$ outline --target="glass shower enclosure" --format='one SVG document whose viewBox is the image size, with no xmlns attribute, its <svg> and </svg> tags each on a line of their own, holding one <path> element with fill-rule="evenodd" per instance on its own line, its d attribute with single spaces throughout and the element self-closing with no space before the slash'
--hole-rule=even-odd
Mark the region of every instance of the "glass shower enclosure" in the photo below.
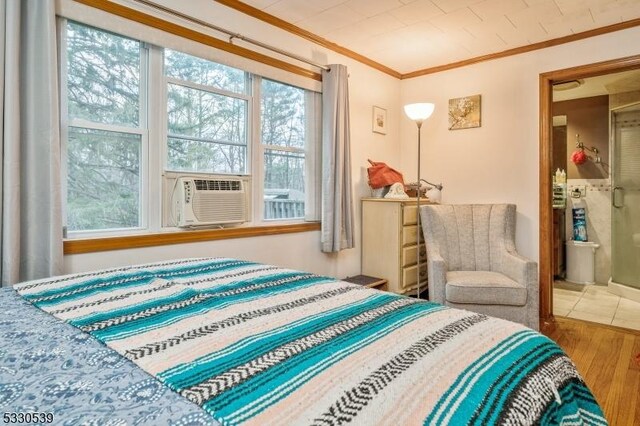
<svg viewBox="0 0 640 426">
<path fill-rule="evenodd" d="M 626 286 L 630 291 L 637 290 L 640 296 L 640 103 L 611 110 L 611 124 L 613 148 L 612 189 L 612 261 L 611 282 L 616 286 Z"/>
</svg>

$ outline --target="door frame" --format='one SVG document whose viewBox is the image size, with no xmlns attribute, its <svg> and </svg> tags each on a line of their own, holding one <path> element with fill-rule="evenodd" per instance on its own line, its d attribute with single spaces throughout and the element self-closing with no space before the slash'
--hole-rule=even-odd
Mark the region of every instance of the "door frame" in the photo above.
<svg viewBox="0 0 640 426">
<path fill-rule="evenodd" d="M 548 72 L 540 74 L 539 79 L 539 132 L 540 136 L 539 149 L 540 154 L 539 165 L 539 265 L 540 313 L 540 330 L 546 332 L 555 330 L 555 319 L 553 315 L 553 291 L 552 251 L 553 243 L 552 238 L 553 224 L 552 193 L 552 148 L 551 144 L 552 126 L 552 83 L 557 82 L 578 79 L 619 72 L 640 68 L 640 55 L 627 57 Z"/>
</svg>

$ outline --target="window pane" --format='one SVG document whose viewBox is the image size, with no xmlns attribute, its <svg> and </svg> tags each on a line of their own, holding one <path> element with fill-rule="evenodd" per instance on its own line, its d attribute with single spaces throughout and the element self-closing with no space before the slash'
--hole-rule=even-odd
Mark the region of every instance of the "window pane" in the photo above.
<svg viewBox="0 0 640 426">
<path fill-rule="evenodd" d="M 170 135 L 195 137 L 215 142 L 223 142 L 246 145 L 246 124 L 247 102 L 244 100 L 176 85 L 168 84 L 168 130 Z"/>
<path fill-rule="evenodd" d="M 264 219 L 303 218 L 305 213 L 305 156 L 301 153 L 294 153 L 266 148 L 264 159 L 265 163 L 264 196 Z"/>
<path fill-rule="evenodd" d="M 263 79 L 262 84 L 261 116 L 262 132 L 262 143 L 268 145 L 301 148 L 305 148 L 305 90 L 269 80 Z"/>
<path fill-rule="evenodd" d="M 125 125 L 137 127 L 139 123 L 140 65 L 140 42 L 75 23 L 69 22 L 67 26 L 67 59 L 68 105 L 69 117 L 80 118 L 100 123 Z"/>
<path fill-rule="evenodd" d="M 246 120 L 248 104 L 245 100 L 239 99 L 173 84 L 168 84 L 168 151 L 167 168 L 171 170 L 201 172 L 226 173 L 245 173 L 247 151 Z"/>
<path fill-rule="evenodd" d="M 68 187 L 67 204 L 67 226 L 70 231 L 95 230 L 118 228 L 130 228 L 140 226 L 140 175 L 141 141 L 140 135 L 76 128 L 70 127 L 67 148 L 68 172 L 67 183 Z"/>
<path fill-rule="evenodd" d="M 229 91 L 239 93 L 245 93 L 245 75 L 244 71 L 203 59 L 179 52 L 165 49 L 165 72 L 167 76 Z"/>
<path fill-rule="evenodd" d="M 247 153 L 246 146 L 228 145 L 203 141 L 183 139 L 172 137 L 168 138 L 168 160 L 167 169 L 175 171 L 187 171 L 200 172 L 219 173 L 242 174 L 246 172 L 246 166 L 245 161 Z"/>
</svg>

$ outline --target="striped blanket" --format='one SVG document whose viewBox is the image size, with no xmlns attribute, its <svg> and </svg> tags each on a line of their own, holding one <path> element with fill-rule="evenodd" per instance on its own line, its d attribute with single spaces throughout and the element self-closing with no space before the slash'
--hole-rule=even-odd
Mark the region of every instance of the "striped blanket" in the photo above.
<svg viewBox="0 0 640 426">
<path fill-rule="evenodd" d="M 602 412 L 569 359 L 556 344 L 540 334 L 518 324 L 302 272 L 233 259 L 216 258 L 182 260 L 25 282 L 15 287 L 22 296 L 41 309 L 85 331 L 130 360 L 170 388 L 199 405 L 223 425 L 252 424 L 258 425 L 419 424 L 439 425 L 606 424 Z"/>
</svg>

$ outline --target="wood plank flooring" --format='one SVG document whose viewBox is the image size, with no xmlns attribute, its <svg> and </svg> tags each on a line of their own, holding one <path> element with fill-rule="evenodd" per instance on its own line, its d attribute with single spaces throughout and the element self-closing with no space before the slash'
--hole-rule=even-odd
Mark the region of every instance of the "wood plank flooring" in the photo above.
<svg viewBox="0 0 640 426">
<path fill-rule="evenodd" d="M 583 378 L 594 394 L 611 425 L 620 426 L 640 425 L 640 332 L 566 318 L 556 318 L 557 329 L 547 335 L 557 342 L 573 360 Z"/>
</svg>

